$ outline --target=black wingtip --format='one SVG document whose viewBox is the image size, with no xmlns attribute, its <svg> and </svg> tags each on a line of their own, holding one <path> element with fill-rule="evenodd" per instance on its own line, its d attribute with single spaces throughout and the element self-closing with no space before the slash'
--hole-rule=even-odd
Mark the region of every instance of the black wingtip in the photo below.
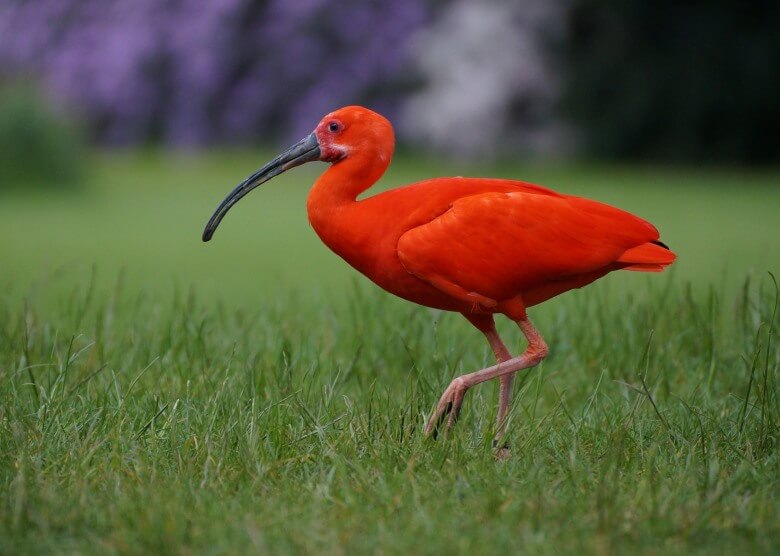
<svg viewBox="0 0 780 556">
<path fill-rule="evenodd" d="M 659 240 L 656 240 L 651 242 L 651 243 L 655 244 L 667 250 L 670 250 L 669 246 L 666 245 L 666 244 Z"/>
</svg>

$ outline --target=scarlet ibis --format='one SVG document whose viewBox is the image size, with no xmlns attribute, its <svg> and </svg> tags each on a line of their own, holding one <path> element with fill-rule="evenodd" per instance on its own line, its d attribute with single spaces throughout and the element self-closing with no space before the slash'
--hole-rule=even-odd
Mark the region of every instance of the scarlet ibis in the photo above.
<svg viewBox="0 0 780 556">
<path fill-rule="evenodd" d="M 316 233 L 329 248 L 380 287 L 397 296 L 428 307 L 460 313 L 484 334 L 499 364 L 454 378 L 441 396 L 427 423 L 425 434 L 435 433 L 445 420 L 447 432 L 457 418 L 467 389 L 494 378 L 501 380 L 494 446 L 503 438 L 515 373 L 539 364 L 548 354 L 548 347 L 527 316 L 526 309 L 572 289 L 584 286 L 615 270 L 658 272 L 677 258 L 659 238 L 658 230 L 645 220 L 612 206 L 520 181 L 502 179 L 454 177 L 425 180 L 358 200 L 358 196 L 377 182 L 389 165 L 395 148 L 392 124 L 380 114 L 360 106 L 348 106 L 325 115 L 312 133 L 258 170 L 230 192 L 213 214 L 203 233 L 203 241 L 209 241 L 229 209 L 257 186 L 294 167 L 317 159 L 331 164 L 311 188 L 307 203 L 308 218 Z M 502 314 L 516 322 L 528 342 L 524 352 L 513 358 L 495 329 L 494 314 Z"/>
</svg>

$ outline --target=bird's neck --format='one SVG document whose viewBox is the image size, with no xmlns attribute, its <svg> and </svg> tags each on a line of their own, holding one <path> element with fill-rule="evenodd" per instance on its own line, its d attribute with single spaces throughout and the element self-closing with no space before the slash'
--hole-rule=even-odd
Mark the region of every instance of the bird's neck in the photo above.
<svg viewBox="0 0 780 556">
<path fill-rule="evenodd" d="M 340 211 L 357 202 L 357 197 L 376 183 L 385 171 L 390 161 L 390 157 L 378 155 L 374 153 L 366 153 L 362 155 L 351 156 L 333 164 L 317 179 L 308 196 L 307 209 L 310 221 L 317 230 L 317 224 L 331 219 Z"/>
<path fill-rule="evenodd" d="M 322 241 L 334 251 L 348 260 L 357 254 L 352 252 L 360 244 L 367 240 L 362 234 L 371 232 L 371 226 L 358 226 L 355 219 L 372 219 L 371 215 L 360 209 L 361 204 L 357 201 L 357 197 L 376 183 L 390 163 L 389 156 L 380 156 L 375 153 L 367 153 L 362 156 L 351 156 L 332 165 L 315 183 L 310 192 L 307 202 L 307 210 L 310 223 Z"/>
</svg>

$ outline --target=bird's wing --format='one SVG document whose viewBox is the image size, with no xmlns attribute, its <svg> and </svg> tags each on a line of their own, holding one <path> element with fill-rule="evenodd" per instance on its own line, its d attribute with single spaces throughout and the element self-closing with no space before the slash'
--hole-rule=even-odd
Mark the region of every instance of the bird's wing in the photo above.
<svg viewBox="0 0 780 556">
<path fill-rule="evenodd" d="M 597 271 L 617 262 L 629 250 L 658 239 L 658 233 L 653 225 L 631 214 L 608 205 L 577 197 L 540 194 L 532 191 L 479 193 L 453 201 L 447 211 L 427 223 L 409 230 L 400 237 L 397 247 L 399 259 L 407 271 L 452 296 L 490 306 L 492 302 L 509 299 L 531 289 L 558 280 L 563 280 Z"/>
</svg>

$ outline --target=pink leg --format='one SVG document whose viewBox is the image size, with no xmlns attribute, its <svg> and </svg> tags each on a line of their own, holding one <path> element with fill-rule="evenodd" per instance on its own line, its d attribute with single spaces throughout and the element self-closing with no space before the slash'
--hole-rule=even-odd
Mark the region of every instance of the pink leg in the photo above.
<svg viewBox="0 0 780 556">
<path fill-rule="evenodd" d="M 511 402 L 513 384 L 516 373 L 512 373 L 499 376 L 500 385 L 499 396 L 499 407 L 496 422 L 496 428 L 494 440 L 494 448 L 504 435 L 508 414 Z M 503 363 L 511 359 L 511 356 L 496 333 L 495 336 L 497 342 L 503 349 L 500 356 L 495 347 L 494 350 L 498 363 Z M 493 340 L 489 338 L 492 348 L 493 346 Z"/>
<path fill-rule="evenodd" d="M 464 396 L 468 388 L 500 376 L 501 384 L 497 429 L 497 437 L 502 436 L 511 395 L 512 378 L 516 372 L 536 365 L 544 359 L 548 352 L 548 347 L 526 316 L 516 322 L 528 341 L 526 349 L 520 356 L 508 359 L 509 353 L 498 336 L 491 315 L 488 326 L 484 319 L 468 316 L 466 317 L 484 332 L 499 361 L 497 365 L 455 378 L 442 395 L 426 427 L 425 434 L 429 435 L 435 432 L 442 419 L 448 415 L 445 431 L 449 430 L 459 414 Z"/>
<path fill-rule="evenodd" d="M 492 315 L 465 315 L 467 319 L 479 329 L 486 337 L 498 363 L 502 363 L 511 359 L 511 354 L 501 339 L 495 327 L 494 319 Z M 499 406 L 496 423 L 496 433 L 494 441 L 494 448 L 503 436 L 506 425 L 506 420 L 511 402 L 512 390 L 515 373 L 499 376 L 500 385 L 499 396 Z"/>
</svg>

